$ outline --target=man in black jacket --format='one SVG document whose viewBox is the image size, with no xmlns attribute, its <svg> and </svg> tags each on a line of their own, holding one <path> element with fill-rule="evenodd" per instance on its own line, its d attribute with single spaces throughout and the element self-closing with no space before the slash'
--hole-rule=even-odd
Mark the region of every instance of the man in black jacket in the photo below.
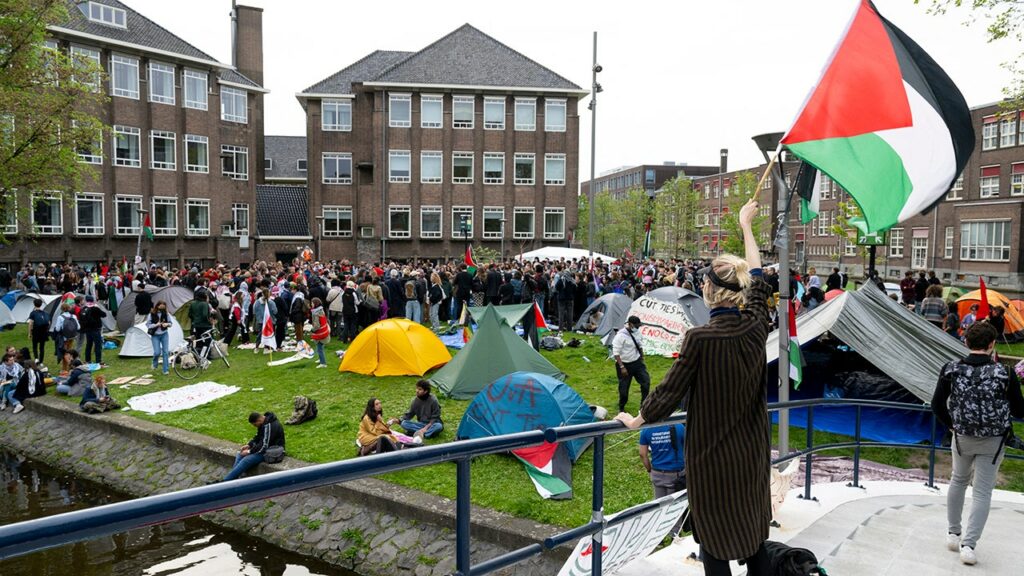
<svg viewBox="0 0 1024 576">
<path fill-rule="evenodd" d="M 500 300 L 499 292 L 502 282 L 502 278 L 500 273 L 497 268 L 496 264 L 492 263 L 489 267 L 486 277 L 486 289 L 485 294 L 487 302 L 494 305 L 500 305 Z"/>
<path fill-rule="evenodd" d="M 249 416 L 249 423 L 257 428 L 256 435 L 247 444 L 242 446 L 231 471 L 224 477 L 223 481 L 228 481 L 236 479 L 248 470 L 257 466 L 266 460 L 268 450 L 274 453 L 273 448 L 279 447 L 282 458 L 285 445 L 284 429 L 272 411 L 261 414 L 253 411 Z"/>
<path fill-rule="evenodd" d="M 91 363 L 92 351 L 95 350 L 96 363 L 102 364 L 102 351 L 103 347 L 102 330 L 102 319 L 106 317 L 107 313 L 101 308 L 96 305 L 95 297 L 92 295 L 85 296 L 85 307 L 80 313 L 80 326 L 81 332 L 86 342 L 84 355 L 86 363 Z"/>
<path fill-rule="evenodd" d="M 461 321 L 462 317 L 463 306 L 472 301 L 473 276 L 469 274 L 466 263 L 463 263 L 459 265 L 460 270 L 455 277 L 455 293 L 454 297 L 455 301 L 453 321 Z"/>
</svg>

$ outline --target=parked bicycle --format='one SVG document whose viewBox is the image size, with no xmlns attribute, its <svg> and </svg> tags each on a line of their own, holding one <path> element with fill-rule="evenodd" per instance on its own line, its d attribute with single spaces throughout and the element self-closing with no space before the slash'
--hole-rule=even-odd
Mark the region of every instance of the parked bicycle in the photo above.
<svg viewBox="0 0 1024 576">
<path fill-rule="evenodd" d="M 213 328 L 204 332 L 198 336 L 190 336 L 175 353 L 174 370 L 179 377 L 188 380 L 194 379 L 199 373 L 206 370 L 211 364 L 210 358 L 211 352 L 217 344 L 213 339 Z M 226 350 L 218 349 L 218 354 L 226 366 L 230 369 L 230 364 L 227 358 Z"/>
</svg>

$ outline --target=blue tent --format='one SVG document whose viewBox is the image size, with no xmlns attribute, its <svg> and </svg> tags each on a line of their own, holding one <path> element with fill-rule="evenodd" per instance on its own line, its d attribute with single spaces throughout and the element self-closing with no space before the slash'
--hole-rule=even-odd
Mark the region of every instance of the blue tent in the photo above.
<svg viewBox="0 0 1024 576">
<path fill-rule="evenodd" d="M 515 372 L 497 379 L 477 394 L 466 410 L 457 431 L 456 439 L 467 439 L 485 437 L 593 422 L 594 418 L 589 406 L 577 392 L 565 383 L 547 375 L 530 372 Z M 566 442 L 569 459 L 574 463 L 590 443 L 590 438 Z"/>
<path fill-rule="evenodd" d="M 4 304 L 10 309 L 14 310 L 13 309 L 16 303 L 18 296 L 24 291 L 18 290 L 11 290 L 6 293 L 0 300 Z"/>
</svg>

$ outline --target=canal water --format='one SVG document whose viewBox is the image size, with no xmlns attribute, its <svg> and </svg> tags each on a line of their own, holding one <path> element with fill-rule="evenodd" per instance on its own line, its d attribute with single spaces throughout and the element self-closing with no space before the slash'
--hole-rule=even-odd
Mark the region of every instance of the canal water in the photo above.
<svg viewBox="0 0 1024 576">
<path fill-rule="evenodd" d="M 356 576 L 355 573 L 291 553 L 238 533 L 225 530 L 196 518 L 192 518 L 52 549 L 22 557 L 0 561 L 0 576 L 228 576 Z M 15 454 L 0 450 L 0 525 L 111 503 L 126 499 L 96 483 L 86 482 Z"/>
</svg>

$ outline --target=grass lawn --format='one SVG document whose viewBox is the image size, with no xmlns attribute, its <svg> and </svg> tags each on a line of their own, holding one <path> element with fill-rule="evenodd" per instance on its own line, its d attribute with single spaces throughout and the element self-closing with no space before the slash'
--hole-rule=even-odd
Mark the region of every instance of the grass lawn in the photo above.
<svg viewBox="0 0 1024 576">
<path fill-rule="evenodd" d="M 997 351 L 1002 355 L 1012 356 L 1020 358 L 1024 356 L 1024 342 L 1017 343 L 997 344 Z"/>
<path fill-rule="evenodd" d="M 288 455 L 317 464 L 355 457 L 354 440 L 367 399 L 374 395 L 382 400 L 386 417 L 402 415 L 414 395 L 415 377 L 370 377 L 338 372 L 335 351 L 343 347 L 335 340 L 327 346 L 330 369 L 315 369 L 315 361 L 305 361 L 272 368 L 266 366 L 269 357 L 249 351 L 231 350 L 229 370 L 218 360 L 195 381 L 208 380 L 241 387 L 242 391 L 189 411 L 155 415 L 127 412 L 134 416 L 241 444 L 247 441 L 254 431 L 245 419 L 250 411 L 274 411 L 283 421 L 291 414 L 293 396 L 302 394 L 318 401 L 319 418 L 296 427 L 286 426 Z M 538 521 L 565 526 L 581 525 L 590 519 L 593 453 L 588 449 L 573 468 L 574 499 L 566 501 L 544 501 L 538 495 L 520 463 L 509 456 L 495 455 L 472 460 L 472 498 L 474 503 Z M 612 364 L 597 339 L 583 336 L 584 346 L 542 353 L 569 376 L 568 382 L 590 403 L 604 406 L 614 413 L 617 406 L 617 383 Z M 651 484 L 637 457 L 637 432 L 613 435 L 606 440 L 605 510 L 611 513 L 652 498 Z M 102 371 L 109 379 L 153 373 L 156 382 L 149 386 L 133 386 L 126 391 L 113 385 L 110 393 L 123 404 L 129 397 L 189 384 L 172 373 L 166 377 L 151 369 L 151 359 L 120 359 L 116 350 L 106 350 L 103 357 L 110 366 Z M 453 463 L 383 475 L 386 480 L 451 498 L 455 497 L 455 467 Z M 891 449 L 864 450 L 863 458 L 903 467 L 927 467 L 927 452 Z M 468 402 L 440 397 L 445 430 L 427 443 L 451 442 Z M 1003 467 L 1003 487 L 1024 491 L 1024 462 L 1007 462 Z M 29 345 L 26 327 L 20 324 L 13 330 L 0 332 L 0 344 L 20 347 Z M 655 385 L 669 368 L 671 359 L 648 357 L 648 367 Z M 802 429 L 793 429 L 790 440 L 794 446 L 803 446 L 807 439 Z M 634 383 L 628 409 L 635 414 L 639 403 L 639 389 Z M 837 441 L 841 436 L 816 432 L 816 443 Z M 57 365 L 50 359 L 46 364 L 53 370 Z M 31 408 L 23 416 L 31 418 Z"/>
</svg>

